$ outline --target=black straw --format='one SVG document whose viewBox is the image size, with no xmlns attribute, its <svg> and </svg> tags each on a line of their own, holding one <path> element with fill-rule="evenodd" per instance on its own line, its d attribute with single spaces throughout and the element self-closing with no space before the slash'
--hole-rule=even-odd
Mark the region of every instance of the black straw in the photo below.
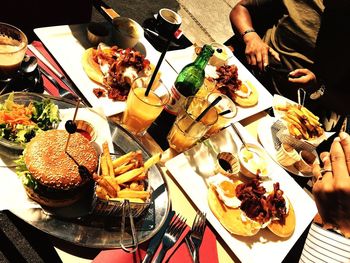
<svg viewBox="0 0 350 263">
<path fill-rule="evenodd" d="M 186 132 L 188 132 L 196 122 L 199 122 L 211 108 L 215 106 L 222 98 L 223 97 L 219 96 L 212 102 L 211 103 L 198 117 L 197 115 L 197 117 L 189 126 L 185 131 Z"/>
<path fill-rule="evenodd" d="M 232 112 L 231 111 L 229 108 L 228 110 L 226 110 L 224 111 L 219 113 L 218 115 L 222 116 L 227 114 Z"/>
<path fill-rule="evenodd" d="M 157 74 L 159 70 L 161 64 L 164 58 L 166 53 L 168 50 L 171 43 L 171 38 L 169 38 L 163 50 L 159 59 L 152 75 L 149 83 L 146 90 L 145 94 L 146 98 L 148 96 L 154 81 Z"/>
</svg>

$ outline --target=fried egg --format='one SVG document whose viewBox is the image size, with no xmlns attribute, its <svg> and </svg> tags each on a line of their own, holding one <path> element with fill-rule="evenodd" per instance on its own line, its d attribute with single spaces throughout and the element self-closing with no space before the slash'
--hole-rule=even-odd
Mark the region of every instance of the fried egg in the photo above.
<svg viewBox="0 0 350 263">
<path fill-rule="evenodd" d="M 220 200 L 223 201 L 226 206 L 233 208 L 237 208 L 240 206 L 241 202 L 236 196 L 235 187 L 236 187 L 233 181 L 229 178 L 219 173 L 214 176 L 210 177 L 208 180 L 209 184 L 212 185 L 215 189 L 217 193 Z"/>
<path fill-rule="evenodd" d="M 242 82 L 242 83 L 239 87 L 235 92 L 236 95 L 243 98 L 246 98 L 250 96 L 252 92 L 252 90 L 249 86 Z"/>
</svg>

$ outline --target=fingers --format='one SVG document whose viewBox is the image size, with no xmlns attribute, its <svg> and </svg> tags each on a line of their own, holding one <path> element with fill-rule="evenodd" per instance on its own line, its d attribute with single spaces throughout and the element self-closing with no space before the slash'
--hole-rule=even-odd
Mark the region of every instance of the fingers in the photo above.
<svg viewBox="0 0 350 263">
<path fill-rule="evenodd" d="M 336 138 L 335 138 L 331 146 L 330 154 L 331 158 L 331 164 L 333 171 L 334 180 L 335 186 L 340 185 L 341 185 L 343 181 L 347 179 L 349 176 L 348 168 L 344 151 L 340 142 L 340 138 L 338 137 Z"/>
<path fill-rule="evenodd" d="M 329 172 L 332 171 L 332 165 L 330 157 L 330 153 L 326 152 L 325 152 L 320 155 L 320 156 L 323 163 L 323 169 L 328 171 L 324 173 L 322 178 L 322 182 L 325 187 L 332 187 L 333 185 L 333 181 L 332 183 L 333 177 L 332 172 Z"/>
<path fill-rule="evenodd" d="M 311 85 L 316 81 L 316 77 L 314 73 L 311 71 L 307 69 L 303 68 L 299 69 L 297 69 L 290 72 L 289 75 L 288 81 L 293 83 L 306 84 Z"/>
<path fill-rule="evenodd" d="M 315 183 L 318 179 L 322 179 L 321 168 L 319 164 L 317 163 L 316 162 L 313 166 L 313 171 L 312 169 L 313 177 L 313 182 Z"/>
<path fill-rule="evenodd" d="M 279 53 L 274 50 L 273 48 L 269 47 L 269 50 L 268 50 L 271 55 L 278 61 L 280 62 L 280 60 Z"/>
<path fill-rule="evenodd" d="M 339 135 L 341 145 L 342 145 L 344 153 L 345 153 L 345 157 L 347 165 L 348 171 L 350 171 L 350 138 L 349 134 L 345 133 L 346 132 L 341 132 Z"/>
</svg>

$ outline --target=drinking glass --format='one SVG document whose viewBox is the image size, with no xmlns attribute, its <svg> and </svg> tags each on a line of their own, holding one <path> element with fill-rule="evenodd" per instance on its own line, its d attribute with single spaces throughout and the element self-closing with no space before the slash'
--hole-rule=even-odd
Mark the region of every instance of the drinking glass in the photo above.
<svg viewBox="0 0 350 263">
<path fill-rule="evenodd" d="M 16 73 L 20 66 L 24 57 L 27 48 L 28 42 L 26 35 L 19 29 L 9 24 L 4 23 L 0 23 L 0 81 L 5 81 L 12 77 Z"/>
<path fill-rule="evenodd" d="M 171 148 L 178 152 L 182 152 L 188 149 L 193 146 L 196 142 L 200 140 L 210 127 L 217 121 L 218 117 L 218 113 L 214 107 L 207 112 L 201 120 L 195 120 L 209 105 L 208 101 L 202 97 L 191 96 L 186 98 L 184 105 L 181 106 L 180 111 L 167 137 L 170 148 Z"/>
<path fill-rule="evenodd" d="M 208 138 L 209 137 L 217 133 L 222 129 L 230 124 L 233 120 L 236 115 L 237 111 L 237 108 L 234 102 L 227 96 L 218 92 L 213 92 L 209 94 L 208 93 L 207 99 L 210 103 L 214 101 L 219 95 L 223 98 L 214 106 L 219 114 L 218 115 L 218 119 L 216 123 L 214 123 L 206 133 L 204 137 Z M 230 112 L 226 114 L 222 115 L 219 113 L 223 113 L 228 110 L 230 111 Z"/>
<path fill-rule="evenodd" d="M 205 78 L 203 83 L 201 87 L 199 89 L 195 95 L 195 96 L 200 97 L 207 97 L 210 93 L 215 92 L 216 86 L 216 82 L 212 80 L 207 80 L 209 79 Z"/>
<path fill-rule="evenodd" d="M 151 77 L 139 77 L 133 81 L 127 99 L 126 104 L 126 108 L 123 115 L 122 121 L 122 125 L 129 131 L 133 134 L 141 136 L 145 134 L 147 130 L 152 123 L 159 115 L 163 109 L 164 105 L 169 101 L 170 95 L 169 90 L 165 86 L 160 80 L 155 80 L 149 93 L 147 97 L 145 94 Z"/>
</svg>

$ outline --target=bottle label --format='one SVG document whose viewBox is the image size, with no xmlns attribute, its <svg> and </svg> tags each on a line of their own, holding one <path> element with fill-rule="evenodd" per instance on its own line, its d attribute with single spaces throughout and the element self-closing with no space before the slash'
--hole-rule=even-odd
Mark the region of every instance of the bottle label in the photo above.
<svg viewBox="0 0 350 263">
<path fill-rule="evenodd" d="M 169 104 L 166 104 L 164 109 L 169 113 L 173 115 L 177 115 L 180 110 L 181 105 L 183 104 L 186 98 L 185 96 L 184 96 L 180 93 L 179 92 L 174 85 L 173 85 L 170 92 L 170 99 L 168 103 Z"/>
</svg>

